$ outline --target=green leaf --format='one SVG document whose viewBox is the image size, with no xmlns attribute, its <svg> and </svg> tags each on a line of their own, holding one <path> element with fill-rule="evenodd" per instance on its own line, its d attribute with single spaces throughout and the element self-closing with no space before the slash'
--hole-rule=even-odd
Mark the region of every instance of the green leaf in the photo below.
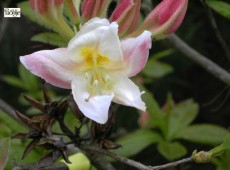
<svg viewBox="0 0 230 170">
<path fill-rule="evenodd" d="M 142 86 L 141 85 L 141 90 L 145 91 L 145 92 L 142 96 L 142 98 L 145 103 L 147 108 L 147 112 L 148 112 L 150 116 L 148 124 L 151 125 L 159 127 L 163 132 L 165 127 L 166 122 L 165 121 L 163 112 L 155 99 L 152 95 L 147 89 Z"/>
<path fill-rule="evenodd" d="M 143 72 L 144 75 L 154 78 L 160 78 L 172 72 L 173 72 L 173 67 L 171 65 L 164 63 L 161 62 L 156 60 L 153 58 L 149 60 L 142 72 Z"/>
<path fill-rule="evenodd" d="M 164 50 L 156 53 L 149 58 L 151 58 L 150 61 L 153 57 L 155 60 L 160 59 L 166 57 L 170 55 L 174 52 L 174 49 L 166 49 L 168 50 Z"/>
<path fill-rule="evenodd" d="M 9 155 L 10 147 L 10 139 L 8 138 L 4 138 L 6 139 L 1 139 L 0 142 L 0 169 L 3 170 L 5 167 L 7 163 Z"/>
<path fill-rule="evenodd" d="M 23 82 L 21 81 L 23 80 L 21 80 L 17 77 L 9 75 L 4 76 L 2 77 L 3 81 L 4 81 L 10 85 L 12 85 L 12 86 L 20 88 L 26 90 L 26 88 Z"/>
<path fill-rule="evenodd" d="M 223 145 L 225 148 L 226 149 L 230 150 L 230 134 L 226 136 L 224 140 Z"/>
<path fill-rule="evenodd" d="M 31 92 L 36 91 L 40 88 L 39 87 L 38 77 L 37 77 L 34 75 L 29 71 L 22 65 L 20 63 L 19 68 L 19 74 L 24 86 L 25 86 L 26 90 L 27 90 Z"/>
<path fill-rule="evenodd" d="M 127 135 L 117 140 L 115 143 L 117 143 L 121 145 L 121 148 L 112 151 L 120 155 L 125 157 L 129 157 L 134 155 L 140 152 L 145 148 L 150 145 L 157 142 L 161 141 L 161 139 L 160 135 L 156 132 L 148 130 L 141 129 Z"/>
<path fill-rule="evenodd" d="M 185 155 L 187 152 L 186 148 L 181 144 L 177 142 L 170 143 L 163 141 L 159 143 L 157 147 L 158 150 L 161 154 L 162 155 L 168 160 L 174 160 L 179 158 Z"/>
<path fill-rule="evenodd" d="M 228 19 L 230 19 L 230 4 L 226 2 L 222 1 L 212 1 L 208 0 L 210 1 L 205 1 L 206 4 L 215 11 L 221 15 L 227 18 Z"/>
<path fill-rule="evenodd" d="M 25 131 L 25 127 L 21 124 L 19 123 L 8 115 L 8 114 L 5 113 L 0 110 L 0 124 L 2 127 L 5 126 L 9 129 L 4 128 L 6 129 L 6 135 L 8 135 L 8 136 L 14 133 L 17 133 L 20 128 L 21 131 Z M 0 136 L 3 136 L 3 132 L 4 132 L 2 128 L 1 129 L 0 134 L 1 134 Z M 13 123 L 13 127 L 12 125 Z M 9 132 L 10 130 L 10 134 Z"/>
<path fill-rule="evenodd" d="M 229 135 L 229 132 L 225 129 L 219 126 L 214 125 L 210 124 L 201 124 L 197 125 L 193 125 L 183 129 L 181 129 L 180 133 L 177 134 L 177 137 L 180 138 L 193 142 L 195 142 L 205 144 L 209 144 L 213 145 L 220 144 L 224 141 L 225 136 Z"/>
<path fill-rule="evenodd" d="M 49 44 L 56 46 L 62 47 L 67 46 L 68 42 L 59 35 L 55 33 L 42 33 L 38 34 L 34 36 L 33 36 L 31 40 L 34 41 L 36 41 Z"/>
<path fill-rule="evenodd" d="M 217 169 L 216 167 L 216 170 L 229 170 L 230 168 L 230 150 L 228 150 L 224 152 L 223 155 L 220 156 L 213 159 L 212 162 L 212 163 L 216 165 Z"/>
<path fill-rule="evenodd" d="M 181 129 L 183 129 L 189 125 L 195 118 L 197 116 L 199 107 L 197 103 L 196 103 L 191 99 L 189 99 L 178 104 L 171 110 L 169 114 L 170 114 L 169 120 L 168 133 L 167 135 L 169 139 L 173 139 L 174 137 L 177 133 L 181 133 Z"/>
</svg>

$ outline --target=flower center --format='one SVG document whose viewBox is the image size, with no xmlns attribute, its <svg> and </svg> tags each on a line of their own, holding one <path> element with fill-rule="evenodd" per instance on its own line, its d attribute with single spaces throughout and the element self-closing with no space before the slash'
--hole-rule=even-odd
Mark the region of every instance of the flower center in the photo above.
<svg viewBox="0 0 230 170">
<path fill-rule="evenodd" d="M 100 68 L 94 68 L 85 73 L 85 77 L 87 81 L 87 89 L 90 95 L 89 96 L 86 100 L 87 101 L 89 100 L 91 96 L 97 95 L 101 95 L 104 94 L 110 90 L 112 85 L 110 76 L 107 73 L 106 75 L 104 69 Z"/>
<path fill-rule="evenodd" d="M 82 48 L 81 49 L 81 55 L 84 59 L 86 67 L 89 68 L 98 67 L 102 67 L 110 61 L 108 57 L 103 55 L 99 53 L 95 50 L 92 48 L 88 47 L 84 47 Z"/>
<path fill-rule="evenodd" d="M 109 76 L 108 72 L 104 66 L 110 61 L 108 57 L 101 54 L 92 48 L 88 47 L 83 47 L 81 50 L 81 54 L 84 59 L 84 63 L 87 71 L 85 74 L 85 77 L 87 81 L 87 89 L 90 94 L 90 96 L 86 99 L 84 100 L 88 101 L 92 95 L 101 95 L 109 91 L 110 90 L 112 85 L 110 76 Z"/>
</svg>

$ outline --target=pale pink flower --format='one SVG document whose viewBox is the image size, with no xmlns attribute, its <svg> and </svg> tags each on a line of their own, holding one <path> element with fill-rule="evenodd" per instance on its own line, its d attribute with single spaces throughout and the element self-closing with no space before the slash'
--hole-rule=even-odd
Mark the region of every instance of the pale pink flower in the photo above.
<svg viewBox="0 0 230 170">
<path fill-rule="evenodd" d="M 118 26 L 116 22 L 111 23 L 106 19 L 93 18 L 82 26 L 81 30 L 75 35 L 69 43 L 67 48 L 59 48 L 52 50 L 42 50 L 19 58 L 22 64 L 34 74 L 44 79 L 51 84 L 62 88 L 71 89 L 75 100 L 79 108 L 85 116 L 99 123 L 103 124 L 107 121 L 109 108 L 112 101 L 121 104 L 137 108 L 145 112 L 146 108 L 145 104 L 141 98 L 142 91 L 128 78 L 135 75 L 142 70 L 146 63 L 151 45 L 151 34 L 149 31 L 145 31 L 137 37 L 120 40 L 118 36 Z"/>
</svg>

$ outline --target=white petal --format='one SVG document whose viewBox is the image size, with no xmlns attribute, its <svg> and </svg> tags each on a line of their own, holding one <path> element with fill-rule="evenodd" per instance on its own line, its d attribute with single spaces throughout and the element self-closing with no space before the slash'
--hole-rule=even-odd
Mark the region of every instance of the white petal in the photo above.
<svg viewBox="0 0 230 170">
<path fill-rule="evenodd" d="M 147 110 L 146 109 L 145 103 L 142 101 L 141 96 L 142 92 L 141 94 L 139 87 L 134 84 L 129 78 L 124 76 L 120 76 L 119 79 L 117 76 L 117 81 L 113 89 L 115 96 L 113 100 L 114 102 L 125 105 L 129 106 L 134 107 L 143 111 Z"/>
<path fill-rule="evenodd" d="M 107 68 L 108 69 L 116 69 L 122 66 L 123 66 L 123 57 L 121 49 L 121 46 L 119 38 L 117 34 L 117 29 L 118 25 L 114 22 L 108 26 L 100 26 L 86 33 L 76 37 L 72 39 L 68 46 L 68 50 L 70 54 L 70 59 L 75 62 L 79 63 L 84 61 L 86 59 L 81 55 L 81 50 L 83 47 L 87 47 L 92 49 L 96 51 L 94 52 L 97 53 L 103 56 L 108 58 L 110 60 L 103 67 Z"/>
<path fill-rule="evenodd" d="M 94 18 L 90 20 L 82 26 L 80 30 L 70 42 L 70 44 L 72 40 L 73 41 L 83 34 L 87 33 L 99 27 L 104 26 L 109 26 L 110 24 L 108 20 L 106 19 L 102 19 L 95 17 L 97 18 Z"/>
<path fill-rule="evenodd" d="M 87 83 L 84 77 L 79 77 L 73 81 L 72 84 L 72 91 L 74 99 L 76 102 L 79 108 L 84 115 L 90 119 L 91 119 L 98 123 L 103 124 L 107 122 L 108 118 L 108 111 L 112 100 L 114 96 L 113 94 L 109 95 L 105 95 L 91 96 L 89 100 L 87 102 L 86 99 L 88 99 L 90 94 L 87 91 Z"/>
</svg>

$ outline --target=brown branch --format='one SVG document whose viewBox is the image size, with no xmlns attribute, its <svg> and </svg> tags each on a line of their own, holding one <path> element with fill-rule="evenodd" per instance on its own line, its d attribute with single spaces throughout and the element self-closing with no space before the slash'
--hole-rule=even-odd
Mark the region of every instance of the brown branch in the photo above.
<svg viewBox="0 0 230 170">
<path fill-rule="evenodd" d="M 173 46 L 186 56 L 188 58 L 200 65 L 202 67 L 220 80 L 229 85 L 230 85 L 230 76 L 229 72 L 228 72 L 206 57 L 198 52 L 190 46 L 177 36 L 175 34 L 171 34 L 173 35 L 169 36 L 169 40 L 172 42 Z"/>
<path fill-rule="evenodd" d="M 16 115 L 15 110 L 16 109 L 14 109 L 2 99 L 0 97 L 0 110 L 1 110 L 6 113 L 10 116 L 15 120 L 23 125 L 24 125 L 18 118 Z"/>
<path fill-rule="evenodd" d="M 62 163 L 57 163 L 53 164 L 49 166 L 40 168 L 36 168 L 36 164 L 19 165 L 15 165 L 12 170 L 35 170 L 33 169 L 42 170 L 67 170 L 69 169 L 66 164 Z"/>
<path fill-rule="evenodd" d="M 159 170 L 171 167 L 174 167 L 178 165 L 186 163 L 191 162 L 194 160 L 192 159 L 194 158 L 191 157 L 187 158 L 177 161 L 162 165 L 157 166 L 153 166 L 151 170 Z"/>
<path fill-rule="evenodd" d="M 192 157 L 184 159 L 174 162 L 162 165 L 156 166 L 148 166 L 136 161 L 123 157 L 120 156 L 116 154 L 109 151 L 93 147 L 91 147 L 81 146 L 80 149 L 87 152 L 98 153 L 108 156 L 120 162 L 135 168 L 137 169 L 144 170 L 159 170 L 171 167 L 174 167 L 180 164 L 182 164 L 193 161 Z"/>
</svg>

